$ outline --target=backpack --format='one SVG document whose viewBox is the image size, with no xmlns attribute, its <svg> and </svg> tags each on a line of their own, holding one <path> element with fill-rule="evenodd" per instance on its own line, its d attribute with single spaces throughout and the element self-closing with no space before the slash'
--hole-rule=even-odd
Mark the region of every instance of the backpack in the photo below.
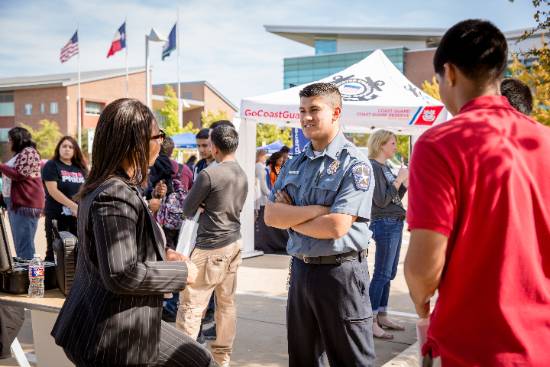
<svg viewBox="0 0 550 367">
<path fill-rule="evenodd" d="M 163 227 L 172 230 L 179 230 L 184 220 L 183 211 L 183 206 L 187 193 L 179 179 L 173 179 L 173 185 L 174 191 L 168 195 L 163 199 L 157 215 L 157 222 Z M 179 178 L 181 174 L 181 167 L 179 168 L 177 177 Z"/>
</svg>

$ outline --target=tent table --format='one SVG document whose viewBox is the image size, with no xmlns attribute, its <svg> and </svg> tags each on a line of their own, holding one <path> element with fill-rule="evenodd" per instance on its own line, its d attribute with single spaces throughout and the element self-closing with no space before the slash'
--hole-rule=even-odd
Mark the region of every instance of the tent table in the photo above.
<svg viewBox="0 0 550 367">
<path fill-rule="evenodd" d="M 65 367 L 74 366 L 67 358 L 62 348 L 56 345 L 53 338 L 50 334 L 58 314 L 65 300 L 64 296 L 58 289 L 46 291 L 44 298 L 29 298 L 26 294 L 16 295 L 0 292 L 0 305 L 17 306 L 30 309 L 31 315 L 34 344 L 36 357 L 38 366 L 43 367 Z"/>
</svg>

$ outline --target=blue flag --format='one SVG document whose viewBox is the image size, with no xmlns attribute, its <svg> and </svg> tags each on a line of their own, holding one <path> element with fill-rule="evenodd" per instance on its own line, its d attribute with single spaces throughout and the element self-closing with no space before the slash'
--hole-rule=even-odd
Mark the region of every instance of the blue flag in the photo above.
<svg viewBox="0 0 550 367">
<path fill-rule="evenodd" d="M 162 54 L 162 60 L 169 56 L 172 51 L 176 49 L 177 39 L 177 23 L 176 23 L 171 30 L 169 34 L 168 40 L 163 47 Z"/>
</svg>

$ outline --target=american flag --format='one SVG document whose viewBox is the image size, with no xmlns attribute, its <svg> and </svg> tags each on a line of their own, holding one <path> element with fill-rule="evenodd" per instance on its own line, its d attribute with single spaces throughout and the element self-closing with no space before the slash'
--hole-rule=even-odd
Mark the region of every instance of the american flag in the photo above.
<svg viewBox="0 0 550 367">
<path fill-rule="evenodd" d="M 68 42 L 61 50 L 60 55 L 60 59 L 61 63 L 63 63 L 67 61 L 73 56 L 79 53 L 78 40 L 78 31 L 75 31 L 74 35 L 71 38 Z"/>
</svg>

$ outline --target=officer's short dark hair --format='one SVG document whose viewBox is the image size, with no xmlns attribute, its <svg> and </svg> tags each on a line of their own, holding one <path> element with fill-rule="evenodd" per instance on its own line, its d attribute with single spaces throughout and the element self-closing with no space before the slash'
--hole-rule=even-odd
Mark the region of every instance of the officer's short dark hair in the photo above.
<svg viewBox="0 0 550 367">
<path fill-rule="evenodd" d="M 314 97 L 321 96 L 329 98 L 331 102 L 333 107 L 342 107 L 342 97 L 340 92 L 337 86 L 331 83 L 324 83 L 319 83 L 311 84 L 303 88 L 299 93 L 299 97 Z"/>
<path fill-rule="evenodd" d="M 196 139 L 209 139 L 210 129 L 208 128 L 202 128 L 196 135 Z"/>
<path fill-rule="evenodd" d="M 238 146 L 239 140 L 238 134 L 235 128 L 228 125 L 220 125 L 215 128 L 211 130 L 210 138 L 212 144 L 218 148 L 223 154 L 230 154 L 235 152 Z"/>
<path fill-rule="evenodd" d="M 235 128 L 234 124 L 231 121 L 227 120 L 220 120 L 213 122 L 210 127 L 210 129 L 214 129 L 215 128 L 222 125 L 226 125 Z"/>
<path fill-rule="evenodd" d="M 465 76 L 471 80 L 481 82 L 493 81 L 501 77 L 507 65 L 508 49 L 506 39 L 500 30 L 490 22 L 477 19 L 471 19 L 457 23 L 444 34 L 435 53 L 433 62 L 436 73 L 440 75 L 444 75 L 444 64 L 450 63 L 456 66 Z"/>
<path fill-rule="evenodd" d="M 514 108 L 520 112 L 526 115 L 530 115 L 532 113 L 533 103 L 533 99 L 530 88 L 524 83 L 518 79 L 512 78 L 507 78 L 502 81 L 500 86 L 501 94 L 507 98 L 509 102 Z"/>
</svg>

